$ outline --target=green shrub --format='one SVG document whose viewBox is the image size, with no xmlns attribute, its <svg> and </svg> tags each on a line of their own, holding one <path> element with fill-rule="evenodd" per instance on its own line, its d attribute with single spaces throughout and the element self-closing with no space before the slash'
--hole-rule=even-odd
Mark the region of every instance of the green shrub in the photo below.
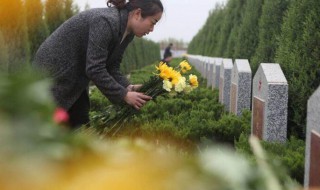
<svg viewBox="0 0 320 190">
<path fill-rule="evenodd" d="M 174 97 L 159 97 L 155 102 L 153 101 L 149 103 L 144 107 L 139 115 L 135 119 L 136 122 L 140 123 L 144 126 L 142 134 L 145 133 L 154 133 L 155 137 L 157 133 L 161 134 L 163 129 L 166 133 L 170 129 L 172 138 L 176 137 L 179 139 L 183 138 L 187 141 L 192 141 L 194 144 L 201 143 L 202 139 L 206 139 L 212 141 L 220 141 L 218 142 L 233 144 L 234 140 L 239 138 L 241 131 L 248 131 L 250 124 L 250 111 L 244 112 L 243 116 L 239 117 L 225 113 L 223 105 L 218 102 L 218 95 L 217 91 L 212 91 L 204 88 L 200 88 L 188 94 Z M 144 125 L 145 121 L 149 125 Z"/>
<path fill-rule="evenodd" d="M 296 180 L 301 184 L 303 184 L 304 176 L 304 164 L 305 144 L 303 140 L 298 139 L 292 136 L 287 142 L 283 144 L 279 143 L 274 143 L 262 141 L 262 145 L 263 147 L 269 155 L 269 157 L 275 166 L 281 165 L 285 170 L 287 170 L 291 177 Z M 250 160 L 254 160 L 248 140 L 248 134 L 242 134 L 238 141 L 236 141 L 235 145 L 237 152 L 248 155 L 247 156 Z"/>
<path fill-rule="evenodd" d="M 1 189 L 59 189 L 63 190 L 72 188 L 79 189 L 107 189 L 111 187 L 118 189 L 141 189 L 141 183 L 145 189 L 172 189 L 178 190 L 191 189 L 224 189 L 237 190 L 270 189 L 271 185 L 277 185 L 279 190 L 290 189 L 280 183 L 291 185 L 292 189 L 298 188 L 296 184 L 282 178 L 276 178 L 275 171 L 266 163 L 264 158 L 256 155 L 259 162 L 251 164 L 242 156 L 222 146 L 209 146 L 199 151 L 188 152 L 173 145 L 174 141 L 181 143 L 180 146 L 189 146 L 194 149 L 192 142 L 187 140 L 183 137 L 170 139 L 174 123 L 170 120 L 157 120 L 153 125 L 160 135 L 154 136 L 146 131 L 150 141 L 139 138 L 108 139 L 98 135 L 94 130 L 82 128 L 71 133 L 53 122 L 54 105 L 49 93 L 50 81 L 40 79 L 31 73 L 25 72 L 18 75 L 4 75 L 0 73 L 0 103 L 0 173 Z M 163 119 L 171 118 L 172 114 L 165 113 Z M 260 147 L 257 141 L 253 142 L 256 149 Z M 140 128 L 149 127 L 149 123 L 145 123 Z M 265 171 L 269 172 L 273 175 L 266 176 Z M 179 105 L 183 105 L 183 101 L 179 101 Z M 136 124 L 132 122 L 134 129 Z M 161 135 L 162 139 L 157 139 Z"/>
<path fill-rule="evenodd" d="M 251 133 L 251 112 L 246 109 L 240 117 L 225 112 L 224 106 L 218 102 L 218 91 L 205 88 L 205 83 L 197 89 L 188 94 L 182 94 L 172 97 L 168 96 L 160 97 L 147 103 L 137 115 L 126 125 L 122 131 L 115 136 L 116 138 L 121 137 L 140 138 L 147 139 L 156 144 L 176 146 L 183 150 L 187 150 L 193 152 L 198 149 L 202 149 L 217 142 L 235 147 L 238 152 L 246 155 L 249 160 L 256 161 L 249 146 L 248 137 Z M 292 138 L 285 144 L 262 142 L 264 148 L 265 148 L 272 159 L 269 160 L 274 166 L 276 170 L 284 165 L 284 170 L 278 171 L 278 177 L 285 181 L 287 170 L 291 175 L 295 179 L 301 183 L 303 179 L 304 165 L 304 141 Z M 154 70 L 154 64 L 139 70 L 134 71 L 130 76 L 139 82 L 140 79 L 150 77 L 150 73 Z M 92 93 L 97 104 L 98 105 L 100 96 L 94 93 Z M 97 112 L 105 110 L 103 107 L 95 106 L 101 110 L 96 110 Z M 178 64 L 180 60 L 174 60 L 173 64 Z M 92 112 L 93 117 L 96 113 Z"/>
<path fill-rule="evenodd" d="M 99 91 L 99 89 L 94 86 L 91 86 L 90 89 L 89 94 L 90 92 L 90 102 L 91 110 L 94 111 L 104 111 L 108 105 L 111 105 L 110 101 Z"/>
</svg>

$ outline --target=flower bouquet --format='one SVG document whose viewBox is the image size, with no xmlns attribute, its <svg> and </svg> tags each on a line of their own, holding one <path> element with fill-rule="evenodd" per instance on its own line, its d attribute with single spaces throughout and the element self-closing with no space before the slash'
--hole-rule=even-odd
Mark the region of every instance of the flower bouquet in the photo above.
<svg viewBox="0 0 320 190">
<path fill-rule="evenodd" d="M 158 96 L 167 95 L 174 96 L 180 93 L 189 93 L 194 89 L 198 87 L 198 83 L 197 76 L 190 74 L 186 76 L 187 72 L 192 68 L 186 60 L 183 60 L 178 66 L 174 68 L 169 66 L 165 62 L 160 62 L 156 67 L 155 65 L 156 72 L 151 76 L 149 80 L 143 83 L 141 88 L 137 91 L 143 93 L 146 95 L 151 96 L 154 101 Z M 96 115 L 92 118 L 95 121 L 99 120 L 98 129 L 101 133 L 114 135 L 121 130 L 128 121 L 135 115 L 140 112 L 131 106 L 126 104 L 127 105 L 116 106 L 112 105 L 107 108 L 104 112 Z"/>
</svg>

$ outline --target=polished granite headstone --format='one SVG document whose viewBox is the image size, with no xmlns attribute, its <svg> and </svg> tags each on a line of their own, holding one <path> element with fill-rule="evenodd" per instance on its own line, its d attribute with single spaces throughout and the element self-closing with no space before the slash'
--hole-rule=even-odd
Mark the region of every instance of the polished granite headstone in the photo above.
<svg viewBox="0 0 320 190">
<path fill-rule="evenodd" d="M 309 99 L 308 102 L 307 120 L 306 141 L 305 166 L 305 171 L 304 184 L 305 188 L 314 187 L 320 187 L 320 89 L 319 87 Z"/>
<path fill-rule="evenodd" d="M 241 115 L 243 110 L 246 109 L 250 110 L 251 96 L 252 73 L 249 63 L 247 59 L 236 59 L 232 71 L 231 83 L 230 102 L 230 112 L 235 114 L 236 115 Z"/>
<path fill-rule="evenodd" d="M 212 84 L 212 89 L 219 89 L 220 79 L 220 69 L 222 62 L 222 58 L 215 58 L 214 61 L 213 73 Z"/>
<path fill-rule="evenodd" d="M 233 65 L 232 59 L 223 59 L 222 62 L 220 69 L 219 89 L 219 102 L 225 105 L 226 110 L 229 110 L 230 108 L 230 99 L 231 77 Z"/>
<path fill-rule="evenodd" d="M 207 88 L 211 88 L 212 86 L 213 74 L 214 62 L 214 58 L 211 57 L 209 58 L 208 59 L 207 75 Z"/>
<path fill-rule="evenodd" d="M 288 98 L 288 84 L 279 64 L 273 63 L 261 63 L 254 77 L 252 87 L 252 121 L 251 125 L 252 129 L 252 133 L 261 139 L 266 141 L 273 142 L 286 142 L 287 130 L 287 120 Z"/>
</svg>

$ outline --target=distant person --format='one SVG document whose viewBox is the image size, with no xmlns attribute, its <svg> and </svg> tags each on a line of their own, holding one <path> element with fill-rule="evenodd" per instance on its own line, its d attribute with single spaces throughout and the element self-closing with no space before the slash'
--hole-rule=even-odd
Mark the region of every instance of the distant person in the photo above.
<svg viewBox="0 0 320 190">
<path fill-rule="evenodd" d="M 132 85 L 125 76 L 120 71 L 120 65 L 122 56 L 128 44 L 132 41 L 134 37 L 141 37 L 153 31 L 155 25 L 161 18 L 163 11 L 163 7 L 160 0 L 129 0 L 126 4 L 126 0 L 107 0 L 108 8 L 89 9 L 74 16 L 61 25 L 56 31 L 52 33 L 40 47 L 37 52 L 35 59 L 34 66 L 40 70 L 44 70 L 53 80 L 52 92 L 55 101 L 58 106 L 64 108 L 68 112 L 70 120 L 70 127 L 75 128 L 89 122 L 89 112 L 90 106 L 88 89 L 91 80 L 105 96 L 113 103 L 126 103 L 138 110 L 149 101 L 151 97 L 137 91 L 142 85 Z"/>
<path fill-rule="evenodd" d="M 168 64 L 172 59 L 172 54 L 171 49 L 173 45 L 171 42 L 165 49 L 163 57 L 162 62 L 164 62 Z"/>
</svg>

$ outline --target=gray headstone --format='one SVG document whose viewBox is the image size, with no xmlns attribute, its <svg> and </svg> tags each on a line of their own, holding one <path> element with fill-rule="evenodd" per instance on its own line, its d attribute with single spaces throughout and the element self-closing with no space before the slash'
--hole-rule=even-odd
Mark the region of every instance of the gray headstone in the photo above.
<svg viewBox="0 0 320 190">
<path fill-rule="evenodd" d="M 288 96 L 288 84 L 286 79 L 281 69 L 279 64 L 271 63 L 262 63 L 259 67 L 257 72 L 254 77 L 252 91 L 253 91 L 252 100 L 252 120 L 251 124 L 252 134 L 256 135 L 260 139 L 271 142 L 286 142 L 287 130 L 287 118 Z"/>
<path fill-rule="evenodd" d="M 229 110 L 230 108 L 230 96 L 231 78 L 232 70 L 233 66 L 232 59 L 223 59 L 222 62 L 220 70 L 219 89 L 219 102 L 225 105 L 226 110 Z"/>
<path fill-rule="evenodd" d="M 187 57 L 188 61 L 195 69 L 201 73 L 202 65 L 200 61 L 200 56 L 196 55 L 189 55 L 188 53 Z"/>
<path fill-rule="evenodd" d="M 222 58 L 214 58 L 213 76 L 212 81 L 212 90 L 215 89 L 219 89 L 220 73 L 220 69 L 222 62 Z"/>
<path fill-rule="evenodd" d="M 201 59 L 201 55 L 200 57 L 199 55 L 195 57 L 197 68 L 197 69 L 200 73 L 201 75 L 202 73 L 202 68 L 203 66 L 200 59 Z"/>
<path fill-rule="evenodd" d="M 207 58 L 203 56 L 200 58 L 200 59 L 202 66 L 201 72 L 201 76 L 204 78 L 206 78 L 207 72 Z"/>
<path fill-rule="evenodd" d="M 306 189 L 310 187 L 320 187 L 320 88 L 319 86 L 315 93 L 309 98 L 308 102 L 307 121 L 306 142 L 305 165 L 305 170 L 304 185 Z"/>
<path fill-rule="evenodd" d="M 208 57 L 204 57 L 203 59 L 204 67 L 204 78 L 207 79 L 208 75 L 208 69 L 209 65 L 208 61 Z"/>
<path fill-rule="evenodd" d="M 252 71 L 251 70 L 249 63 L 247 59 L 236 59 L 232 71 L 231 83 L 230 102 L 230 112 L 235 114 L 236 115 L 241 115 L 243 110 L 246 109 L 250 110 L 251 96 Z"/>
<path fill-rule="evenodd" d="M 212 87 L 213 72 L 214 62 L 214 58 L 210 58 L 212 57 L 208 58 L 208 64 L 207 79 L 207 85 L 208 89 L 210 87 Z"/>
</svg>

